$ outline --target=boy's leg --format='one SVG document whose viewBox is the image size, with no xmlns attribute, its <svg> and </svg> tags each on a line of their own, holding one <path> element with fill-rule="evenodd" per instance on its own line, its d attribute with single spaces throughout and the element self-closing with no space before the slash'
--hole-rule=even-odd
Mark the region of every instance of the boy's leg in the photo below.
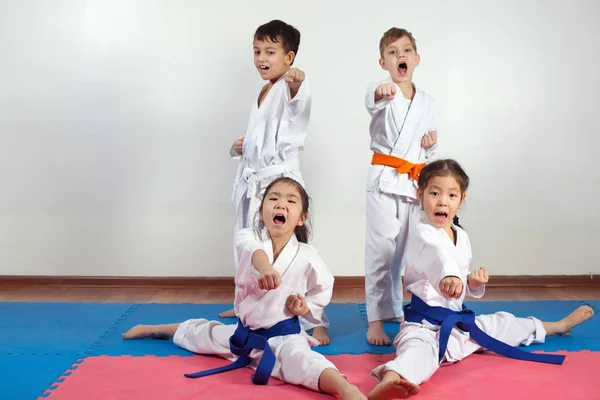
<svg viewBox="0 0 600 400">
<path fill-rule="evenodd" d="M 237 214 L 236 217 L 236 224 L 234 229 L 233 248 L 233 257 L 235 270 L 237 271 L 238 265 L 238 256 L 236 247 L 235 243 L 237 234 L 237 232 L 249 226 L 248 220 L 250 205 L 251 204 L 250 200 L 244 196 L 236 210 Z M 236 318 L 234 307 L 219 314 L 219 318 Z M 237 288 L 234 288 L 234 299 L 237 292 Z"/>
<path fill-rule="evenodd" d="M 306 339 L 299 335 L 293 335 L 270 340 L 271 347 L 276 356 L 276 361 L 272 376 L 287 383 L 303 386 L 314 391 L 320 391 L 331 394 L 337 394 L 343 399 L 367 399 L 358 389 L 341 376 L 334 364 L 325 358 L 322 354 L 312 351 Z"/>
<path fill-rule="evenodd" d="M 369 323 L 369 329 L 366 337 L 369 343 L 377 345 L 388 345 L 392 342 L 383 330 L 383 320 L 395 318 L 395 313 L 392 298 L 392 288 L 391 267 L 396 247 L 396 240 L 400 227 L 397 217 L 397 205 L 395 196 L 373 191 L 366 191 L 366 228 L 365 251 L 365 282 L 367 315 Z"/>
<path fill-rule="evenodd" d="M 414 220 L 417 216 L 419 211 L 418 203 L 412 201 L 401 196 L 396 197 L 399 226 L 398 235 L 396 239 L 396 247 L 391 266 L 392 296 L 392 301 L 395 317 L 399 322 L 403 322 L 404 318 L 403 305 L 403 295 L 402 272 L 405 263 L 407 244 L 409 236 L 409 229 Z"/>
</svg>

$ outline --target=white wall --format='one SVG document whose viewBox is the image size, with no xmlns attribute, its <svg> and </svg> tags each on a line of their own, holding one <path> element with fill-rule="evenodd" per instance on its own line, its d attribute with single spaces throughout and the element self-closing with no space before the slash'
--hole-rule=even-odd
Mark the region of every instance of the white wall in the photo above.
<svg viewBox="0 0 600 400">
<path fill-rule="evenodd" d="M 353 3 L 341 0 L 262 3 L 244 1 L 0 0 L 0 274 L 28 275 L 233 276 L 231 243 L 235 209 L 230 197 L 236 163 L 227 158 L 231 141 L 244 132 L 251 104 L 262 85 L 252 63 L 252 35 L 258 25 L 278 17 L 300 28 L 302 39 L 296 66 L 305 70 L 313 88 L 313 111 L 302 168 L 313 203 L 315 243 L 335 275 L 363 275 L 364 189 L 369 161 L 368 116 L 362 104 L 367 83 L 385 76 L 378 64 L 378 42 L 383 32 L 394 25 L 414 32 L 422 59 L 414 81 L 437 100 L 437 121 L 441 135 L 439 156 L 459 159 L 473 180 L 461 217 L 473 243 L 475 265 L 487 267 L 493 274 L 570 274 L 599 273 L 600 167 L 594 156 L 600 144 L 597 114 L 600 109 L 599 1 L 374 1 Z"/>
</svg>

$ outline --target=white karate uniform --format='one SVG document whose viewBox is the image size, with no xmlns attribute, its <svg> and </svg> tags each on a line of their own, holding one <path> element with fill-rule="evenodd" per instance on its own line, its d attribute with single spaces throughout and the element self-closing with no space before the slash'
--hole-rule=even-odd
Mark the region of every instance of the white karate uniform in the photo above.
<svg viewBox="0 0 600 400">
<path fill-rule="evenodd" d="M 472 258 L 471 247 L 468 236 L 463 229 L 453 226 L 457 235 L 456 246 L 445 231 L 430 225 L 423 212 L 410 230 L 406 258 L 405 283 L 408 291 L 417 296 L 429 305 L 443 307 L 456 311 L 462 310 L 463 301 L 466 295 L 478 298 L 484 294 L 485 289 L 484 285 L 472 290 L 468 287 L 467 279 Z M 420 323 L 402 322 L 400 332 L 394 340 L 397 357 L 393 360 L 372 370 L 372 375 L 380 380 L 386 371 L 392 370 L 411 382 L 420 384 L 428 380 L 439 367 L 439 327 L 424 320 Z M 533 317 L 527 318 L 518 318 L 506 312 L 500 312 L 490 315 L 476 315 L 476 324 L 487 334 L 512 346 L 525 345 L 544 342 L 546 333 L 540 320 Z M 469 333 L 454 328 L 449 338 L 444 361 L 448 363 L 454 363 L 481 349 L 477 343 L 470 339 Z M 440 281 L 447 276 L 455 276 L 461 279 L 464 289 L 460 297 L 455 299 L 449 299 L 442 295 L 439 286 Z"/>
<path fill-rule="evenodd" d="M 279 273 L 282 279 L 281 285 L 276 289 L 268 291 L 259 288 L 257 279 L 260 275 L 251 262 L 252 254 L 258 249 L 264 250 L 272 263 L 273 259 L 272 243 L 266 230 L 244 229 L 238 232 L 236 243 L 239 257 L 239 266 L 235 277 L 237 289 L 234 306 L 236 313 L 244 325 L 253 330 L 270 327 L 283 320 L 294 316 L 286 307 L 286 301 L 289 295 L 303 294 L 311 311 L 304 317 L 312 323 L 319 324 L 324 308 L 330 301 L 334 282 L 334 278 L 314 247 L 300 242 L 293 236 L 281 252 L 273 266 Z M 303 386 L 318 391 L 319 378 L 324 369 L 329 368 L 338 369 L 322 355 L 311 350 L 307 334 L 303 333 L 279 336 L 268 339 L 269 345 L 276 357 L 276 362 L 272 373 L 273 377 L 289 383 Z M 173 339 L 175 344 L 192 352 L 202 354 L 215 354 L 234 362 L 237 357 L 230 352 L 228 340 L 235 330 L 237 325 L 225 325 L 220 322 L 202 319 L 184 321 L 178 328 Z M 251 367 L 255 369 L 262 355 L 262 351 L 253 350 L 250 355 L 252 359 Z"/>
<path fill-rule="evenodd" d="M 365 264 L 367 313 L 368 322 L 402 317 L 402 288 L 401 273 L 404 262 L 405 247 L 409 223 L 413 215 L 419 209 L 416 194 L 417 183 L 407 174 L 400 174 L 394 168 L 380 165 L 371 165 L 369 169 L 366 190 L 366 219 Z M 372 119 L 370 124 L 371 146 L 372 151 L 401 158 L 415 164 L 430 162 L 438 144 L 427 150 L 421 148 L 421 139 L 430 131 L 437 131 L 434 119 L 434 100 L 420 89 L 416 89 L 412 102 L 404 98 L 398 85 L 396 89 L 396 97 L 391 101 L 386 98 L 374 103 L 374 92 L 380 84 L 393 81 L 389 77 L 387 80 L 373 83 L 369 85 L 366 96 L 366 107 Z"/>
<path fill-rule="evenodd" d="M 273 86 L 267 94 L 259 108 L 257 99 L 253 102 L 246 132 L 244 138 L 242 156 L 235 154 L 232 147 L 230 154 L 233 158 L 241 158 L 234 183 L 233 198 L 235 202 L 237 213 L 235 232 L 245 228 L 257 227 L 257 215 L 264 190 L 275 179 L 284 176 L 294 179 L 304 187 L 304 183 L 300 171 L 300 154 L 303 150 L 311 111 L 311 96 L 308 81 L 303 81 L 295 97 L 292 99 L 284 74 Z"/>
</svg>

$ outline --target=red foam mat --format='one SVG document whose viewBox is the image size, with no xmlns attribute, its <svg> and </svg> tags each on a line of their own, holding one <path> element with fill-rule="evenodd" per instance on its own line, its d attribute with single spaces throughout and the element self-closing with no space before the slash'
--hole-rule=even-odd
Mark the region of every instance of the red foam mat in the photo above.
<svg viewBox="0 0 600 400">
<path fill-rule="evenodd" d="M 271 379 L 268 386 L 257 386 L 250 383 L 251 370 L 243 369 L 198 379 L 186 379 L 182 374 L 225 365 L 227 361 L 214 357 L 197 356 L 193 357 L 164 357 L 146 356 L 140 357 L 122 356 L 118 357 L 100 356 L 88 358 L 50 393 L 49 400 L 76 399 L 96 400 L 167 399 L 171 400 L 188 399 L 252 399 L 269 398 L 290 400 L 303 399 L 325 399 L 331 397 Z M 430 380 L 421 386 L 421 392 L 415 399 L 501 399 L 600 399 L 600 381 L 596 372 L 600 361 L 600 353 L 587 351 L 564 353 L 568 355 L 562 366 L 512 360 L 491 354 L 473 355 L 459 363 L 441 368 Z M 348 378 L 367 394 L 377 382 L 368 375 L 371 369 L 393 357 L 365 354 L 361 355 L 342 355 L 329 357 Z"/>
</svg>

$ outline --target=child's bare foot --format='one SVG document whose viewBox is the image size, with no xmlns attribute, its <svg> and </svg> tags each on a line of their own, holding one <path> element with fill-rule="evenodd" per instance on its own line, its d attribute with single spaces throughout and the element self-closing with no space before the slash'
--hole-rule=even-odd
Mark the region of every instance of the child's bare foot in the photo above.
<svg viewBox="0 0 600 400">
<path fill-rule="evenodd" d="M 318 326 L 314 328 L 312 333 L 312 337 L 318 340 L 321 346 L 322 345 L 326 345 L 330 344 L 331 341 L 326 328 L 321 326 Z"/>
<path fill-rule="evenodd" d="M 570 314 L 568 316 L 557 322 L 543 322 L 543 325 L 546 330 L 547 336 L 556 335 L 569 335 L 574 327 L 586 321 L 594 315 L 594 312 L 592 308 L 588 306 L 580 306 Z"/>
<path fill-rule="evenodd" d="M 368 400 L 367 396 L 364 395 L 356 386 L 352 385 L 347 385 L 347 388 L 342 391 L 338 394 L 341 399 L 344 400 Z"/>
<path fill-rule="evenodd" d="M 374 322 L 369 322 L 369 326 L 367 334 L 367 339 L 369 343 L 375 345 L 379 346 L 390 345 L 391 341 L 387 335 L 384 330 L 384 326 L 383 321 L 372 321 Z"/>
<path fill-rule="evenodd" d="M 219 314 L 219 317 L 222 318 L 232 318 L 236 317 L 235 310 L 236 309 L 231 309 L 226 311 L 225 311 Z"/>
<path fill-rule="evenodd" d="M 382 400 L 401 399 L 410 397 L 420 392 L 420 387 L 417 385 L 406 380 L 396 373 L 392 371 L 387 371 L 384 375 L 382 381 L 369 393 L 368 398 L 370 400 Z"/>
<path fill-rule="evenodd" d="M 132 328 L 126 332 L 121 335 L 125 339 L 136 339 L 150 337 L 154 337 L 155 333 L 154 326 L 150 325 L 137 325 Z"/>
</svg>

